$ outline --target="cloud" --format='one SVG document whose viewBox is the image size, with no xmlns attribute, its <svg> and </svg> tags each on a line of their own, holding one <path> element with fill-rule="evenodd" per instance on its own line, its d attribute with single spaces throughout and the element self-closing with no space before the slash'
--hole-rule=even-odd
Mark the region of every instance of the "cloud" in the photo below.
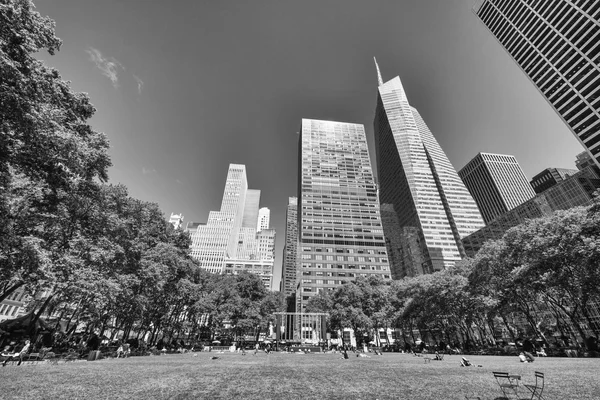
<svg viewBox="0 0 600 400">
<path fill-rule="evenodd" d="M 138 93 L 141 94 L 144 84 L 144 82 L 139 77 L 134 74 L 133 75 L 133 76 L 137 84 L 138 89 Z"/>
<path fill-rule="evenodd" d="M 107 58 L 103 56 L 101 52 L 97 49 L 91 47 L 85 51 L 90 55 L 90 60 L 94 62 L 96 66 L 102 73 L 104 75 L 110 79 L 114 87 L 116 88 L 119 86 L 118 77 L 118 73 L 119 69 L 125 70 L 124 66 L 116 59 L 111 57 Z"/>
<path fill-rule="evenodd" d="M 144 167 L 142 167 L 142 173 L 145 175 L 158 173 L 157 172 L 156 170 L 152 168 L 148 169 Z"/>
<path fill-rule="evenodd" d="M 181 180 L 177 179 L 176 178 L 176 183 L 183 185 L 184 184 Z"/>
</svg>

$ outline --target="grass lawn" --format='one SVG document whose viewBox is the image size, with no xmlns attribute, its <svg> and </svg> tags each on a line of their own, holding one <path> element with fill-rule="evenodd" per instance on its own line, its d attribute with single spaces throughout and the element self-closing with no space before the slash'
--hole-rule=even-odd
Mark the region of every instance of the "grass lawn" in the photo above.
<svg viewBox="0 0 600 400">
<path fill-rule="evenodd" d="M 238 354 L 195 353 L 180 355 L 171 355 L 101 360 L 92 362 L 80 361 L 56 365 L 10 365 L 0 369 L 0 398 L 5 399 L 257 399 L 408 399 L 464 399 L 465 395 L 474 393 L 484 399 L 496 399 L 502 396 L 491 371 L 504 371 L 523 375 L 523 383 L 534 383 L 534 370 L 544 372 L 546 376 L 545 398 L 557 400 L 570 399 L 600 399 L 600 359 L 554 358 L 538 358 L 531 364 L 520 363 L 517 357 L 467 356 L 473 363 L 482 367 L 459 367 L 460 356 L 446 356 L 443 361 L 424 363 L 424 359 L 407 354 L 390 353 L 369 358 L 357 358 L 352 352 L 349 360 L 343 360 L 339 354 L 264 354 L 242 356 Z M 523 398 L 528 397 L 526 388 L 519 388 Z M 219 356 L 218 360 L 211 360 L 210 356 Z"/>
</svg>

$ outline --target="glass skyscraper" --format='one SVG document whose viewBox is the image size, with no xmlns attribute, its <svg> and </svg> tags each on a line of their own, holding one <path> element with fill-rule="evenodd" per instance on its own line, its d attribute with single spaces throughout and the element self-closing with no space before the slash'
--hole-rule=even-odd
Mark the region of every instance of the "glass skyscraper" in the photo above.
<svg viewBox="0 0 600 400">
<path fill-rule="evenodd" d="M 378 174 L 380 189 L 379 196 L 381 204 L 392 204 L 398 218 L 398 223 L 406 232 L 413 248 L 418 244 L 418 254 L 413 252 L 411 257 L 403 259 L 405 263 L 410 263 L 400 268 L 413 274 L 430 273 L 453 265 L 465 255 L 460 239 L 485 225 L 476 204 L 441 148 L 416 109 L 410 106 L 399 76 L 384 84 L 377 66 L 379 84 L 377 106 L 374 124 Z M 416 238 L 410 232 L 419 234 Z"/>
<path fill-rule="evenodd" d="M 296 306 L 297 311 L 304 311 L 307 301 L 320 291 L 331 289 L 361 276 L 377 275 L 385 279 L 391 279 L 391 275 L 381 221 L 377 191 L 371 167 L 364 126 L 359 124 L 303 119 L 299 143 L 299 176 L 298 221 L 299 237 Z"/>
<path fill-rule="evenodd" d="M 489 223 L 497 217 L 534 197 L 535 193 L 515 157 L 510 155 L 479 153 L 459 171 L 459 175 L 476 202 L 479 208 L 485 223 Z"/>
<path fill-rule="evenodd" d="M 596 165 L 600 165 L 600 2 L 591 0 L 483 0 L 474 7 L 474 12 L 530 79 L 567 125 L 579 141 L 595 160 Z"/>
<path fill-rule="evenodd" d="M 285 243 L 283 252 L 281 284 L 281 290 L 285 295 L 287 297 L 294 293 L 296 289 L 296 269 L 297 257 L 298 231 L 297 197 L 290 197 L 288 203 L 286 214 L 286 222 Z"/>
</svg>

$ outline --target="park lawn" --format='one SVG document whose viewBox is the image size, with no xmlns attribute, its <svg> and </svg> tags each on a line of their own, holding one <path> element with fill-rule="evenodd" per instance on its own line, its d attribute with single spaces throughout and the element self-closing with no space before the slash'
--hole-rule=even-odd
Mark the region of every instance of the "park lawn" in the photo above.
<svg viewBox="0 0 600 400">
<path fill-rule="evenodd" d="M 546 373 L 546 388 L 544 393 L 547 399 L 600 399 L 600 359 L 558 358 L 538 358 L 531 364 L 520 363 L 517 357 L 479 356 L 467 356 L 473 363 L 482 367 L 459 367 L 460 356 L 446 356 L 443 361 L 424 362 L 423 358 L 407 354 L 389 353 L 368 358 L 358 358 L 351 352 L 349 360 L 343 360 L 339 354 L 310 354 L 302 355 L 273 353 L 269 355 L 262 353 L 254 356 L 252 352 L 247 355 L 224 353 L 200 353 L 100 360 L 92 362 L 80 361 L 63 364 L 11 365 L 0 369 L 0 398 L 5 399 L 265 399 L 464 399 L 465 395 L 475 394 L 483 399 L 496 399 L 503 396 L 492 375 L 492 371 L 505 371 L 523 375 L 523 383 L 533 383 L 535 370 Z M 522 387 L 522 398 L 529 397 Z"/>
</svg>

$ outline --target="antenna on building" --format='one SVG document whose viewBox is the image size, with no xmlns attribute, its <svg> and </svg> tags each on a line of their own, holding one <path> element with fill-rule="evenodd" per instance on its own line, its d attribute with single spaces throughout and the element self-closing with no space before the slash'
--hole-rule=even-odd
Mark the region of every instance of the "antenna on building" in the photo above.
<svg viewBox="0 0 600 400">
<path fill-rule="evenodd" d="M 374 58 L 375 66 L 376 66 L 378 82 L 378 86 L 379 86 L 383 85 L 383 81 L 380 70 L 375 57 Z"/>
</svg>

